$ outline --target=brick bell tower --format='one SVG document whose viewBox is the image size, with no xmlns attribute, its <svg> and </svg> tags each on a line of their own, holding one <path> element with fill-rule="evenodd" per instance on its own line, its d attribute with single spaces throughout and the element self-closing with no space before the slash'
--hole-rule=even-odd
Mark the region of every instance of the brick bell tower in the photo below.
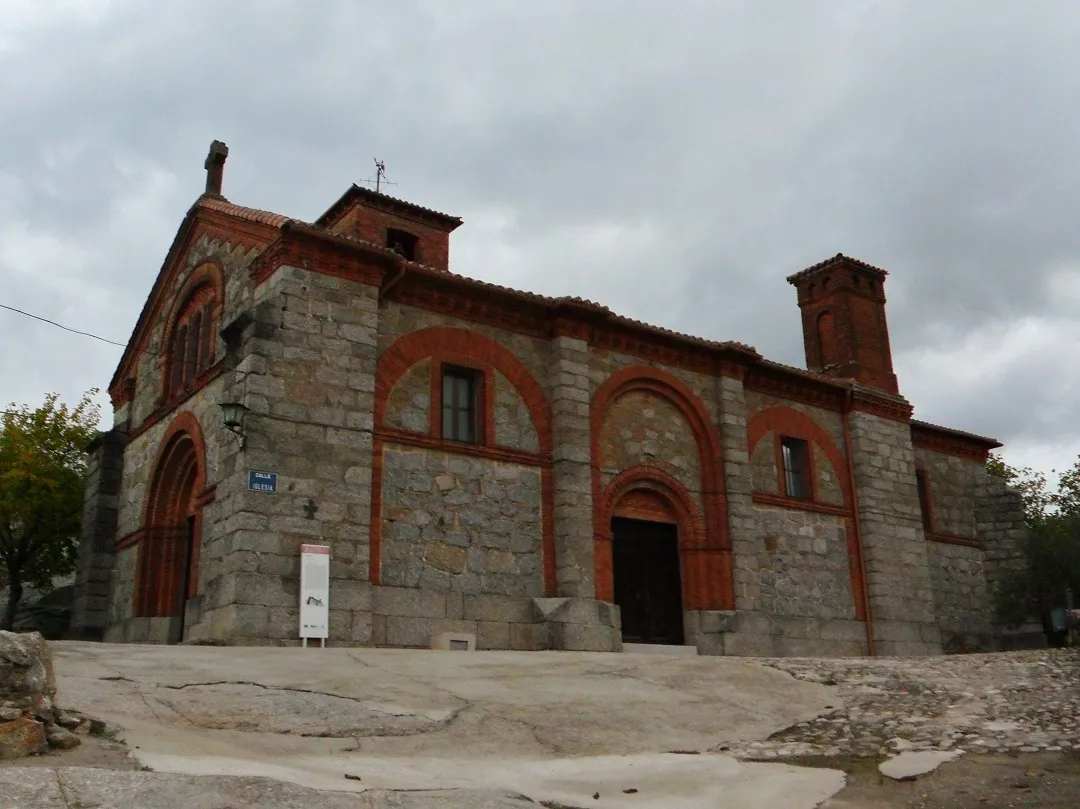
<svg viewBox="0 0 1080 809">
<path fill-rule="evenodd" d="M 884 283 L 887 271 L 838 253 L 833 257 L 788 277 L 787 281 L 796 287 L 802 318 L 806 365 L 809 370 L 846 378 L 898 395 L 898 384 L 893 368 L 885 308 Z"/>
</svg>

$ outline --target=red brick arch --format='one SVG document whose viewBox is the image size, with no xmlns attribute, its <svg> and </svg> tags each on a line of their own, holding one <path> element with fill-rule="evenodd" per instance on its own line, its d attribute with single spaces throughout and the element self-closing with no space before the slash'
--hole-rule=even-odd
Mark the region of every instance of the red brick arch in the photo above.
<svg viewBox="0 0 1080 809">
<path fill-rule="evenodd" d="M 860 554 L 858 545 L 859 541 L 852 511 L 854 507 L 852 484 L 845 459 L 827 431 L 811 417 L 805 413 L 789 406 L 776 405 L 768 407 L 754 415 L 747 424 L 748 455 L 752 458 L 755 450 L 760 441 L 770 433 L 803 439 L 821 449 L 832 466 L 836 478 L 840 485 L 845 508 L 850 512 L 844 520 L 855 614 L 857 620 L 865 620 L 866 615 Z"/>
<path fill-rule="evenodd" d="M 176 417 L 162 439 L 154 464 L 150 487 L 144 507 L 143 535 L 139 543 L 135 589 L 135 615 L 140 616 L 176 616 L 183 608 L 183 601 L 194 594 L 197 582 L 198 558 L 202 524 L 202 502 L 207 480 L 205 443 L 199 422 L 192 413 L 185 411 Z M 186 548 L 189 517 L 194 520 L 194 543 L 189 557 Z M 182 592 L 186 580 L 187 592 Z"/>
<path fill-rule="evenodd" d="M 817 445 L 826 456 L 833 468 L 835 476 L 841 487 L 845 507 L 852 508 L 852 493 L 843 456 L 826 430 L 807 414 L 794 408 L 777 404 L 767 408 L 754 415 L 747 424 L 748 454 L 752 458 L 757 445 L 763 437 L 772 432 L 806 440 L 813 445 Z"/>
<path fill-rule="evenodd" d="M 419 361 L 431 358 L 434 363 L 447 362 L 468 367 L 497 370 L 515 387 L 529 411 L 538 435 L 540 452 L 547 457 L 552 451 L 552 431 L 550 406 L 546 393 L 523 363 L 509 350 L 494 340 L 476 332 L 466 329 L 437 326 L 410 333 L 400 338 L 380 355 L 377 366 L 374 420 L 377 428 L 383 428 L 387 402 L 394 387 L 404 374 Z M 433 400 L 431 409 L 434 419 L 437 401 Z M 489 430 L 493 428 L 490 417 L 485 422 Z"/>
<path fill-rule="evenodd" d="M 553 450 L 552 416 L 548 395 L 523 362 L 509 350 L 491 338 L 468 329 L 434 326 L 403 335 L 381 354 L 377 362 L 374 423 L 377 432 L 374 445 L 369 563 L 371 582 L 377 584 L 381 581 L 382 451 L 385 435 L 385 418 L 387 403 L 394 386 L 416 363 L 429 358 L 432 362 L 429 440 L 433 446 L 459 452 L 464 451 L 505 461 L 505 453 L 494 445 L 494 402 L 492 396 L 481 394 L 483 401 L 482 421 L 483 445 L 468 448 L 457 445 L 445 445 L 439 438 L 438 421 L 441 391 L 435 367 L 443 362 L 485 371 L 486 378 L 494 371 L 501 373 L 518 392 L 529 412 L 538 436 L 539 456 L 525 461 L 540 466 L 542 495 L 541 532 L 544 592 L 552 597 L 556 590 L 556 572 L 554 530 L 554 491 L 551 462 Z M 519 460 L 522 453 L 515 453 L 511 457 Z"/>
<path fill-rule="evenodd" d="M 211 352 L 217 336 L 224 298 L 224 277 L 221 262 L 216 258 L 211 257 L 199 264 L 188 276 L 169 308 L 161 341 L 158 359 L 158 368 L 162 378 L 162 391 L 169 391 L 172 368 L 172 353 L 174 336 L 179 322 L 190 310 L 190 306 L 197 297 L 200 304 L 207 300 L 212 300 L 210 333 L 211 337 Z"/>
<path fill-rule="evenodd" d="M 679 482 L 658 467 L 642 466 L 620 472 L 607 491 L 620 479 L 631 488 L 649 487 L 666 490 L 668 499 L 687 522 L 680 532 L 686 609 L 733 609 L 733 582 L 725 496 L 720 472 L 723 459 L 718 431 L 700 400 L 687 385 L 668 372 L 648 366 L 640 365 L 625 368 L 610 376 L 594 393 L 590 412 L 594 515 L 594 546 L 596 598 L 610 602 L 613 597 L 613 579 L 611 565 L 611 518 L 617 499 L 610 502 L 601 484 L 600 435 L 608 409 L 623 395 L 636 391 L 650 392 L 667 400 L 681 412 L 689 425 L 697 443 L 701 475 L 703 514 L 687 508 L 684 500 L 693 505 L 693 498 Z"/>
<path fill-rule="evenodd" d="M 724 584 L 730 556 L 726 550 L 707 546 L 705 519 L 693 496 L 677 479 L 657 466 L 640 465 L 623 471 L 613 479 L 604 491 L 597 507 L 601 525 L 596 541 L 596 590 L 598 599 L 612 602 L 614 589 L 611 521 L 621 502 L 644 490 L 656 496 L 664 502 L 677 524 L 682 582 L 683 607 L 688 610 L 711 609 L 726 609 Z"/>
</svg>

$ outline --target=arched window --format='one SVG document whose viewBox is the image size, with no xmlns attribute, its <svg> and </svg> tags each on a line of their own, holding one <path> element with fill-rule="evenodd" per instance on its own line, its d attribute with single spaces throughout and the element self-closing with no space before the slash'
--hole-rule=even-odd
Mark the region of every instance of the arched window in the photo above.
<svg viewBox="0 0 1080 809">
<path fill-rule="evenodd" d="M 197 378 L 212 364 L 214 355 L 214 321 L 216 313 L 216 297 L 212 285 L 204 284 L 195 289 L 180 308 L 172 328 L 172 336 L 168 350 L 168 372 L 166 376 L 169 395 L 176 395 L 191 388 Z"/>
</svg>

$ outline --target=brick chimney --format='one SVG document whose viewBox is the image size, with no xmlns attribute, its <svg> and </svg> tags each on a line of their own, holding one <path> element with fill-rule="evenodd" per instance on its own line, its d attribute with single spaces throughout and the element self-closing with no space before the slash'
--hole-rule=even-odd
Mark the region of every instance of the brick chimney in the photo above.
<svg viewBox="0 0 1080 809">
<path fill-rule="evenodd" d="M 806 365 L 809 370 L 852 379 L 892 394 L 898 394 L 898 383 L 893 368 L 885 308 L 884 283 L 887 271 L 840 254 L 786 278 L 797 290 L 802 317 Z"/>
<path fill-rule="evenodd" d="M 204 166 L 206 170 L 206 183 L 205 194 L 217 197 L 222 197 L 223 170 L 229 151 L 226 144 L 215 139 L 211 144 Z"/>
</svg>

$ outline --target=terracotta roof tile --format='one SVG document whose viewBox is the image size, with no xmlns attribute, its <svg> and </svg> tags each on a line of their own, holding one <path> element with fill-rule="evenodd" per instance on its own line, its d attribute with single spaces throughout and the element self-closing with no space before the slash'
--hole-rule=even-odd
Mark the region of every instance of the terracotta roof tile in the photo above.
<svg viewBox="0 0 1080 809">
<path fill-rule="evenodd" d="M 999 447 L 1003 445 L 995 439 L 964 431 L 945 427 L 920 420 L 912 419 L 911 426 L 946 433 L 950 435 L 975 441 L 985 444 L 991 448 Z"/>
<path fill-rule="evenodd" d="M 857 259 L 838 253 L 836 255 L 789 276 L 786 280 L 793 284 L 798 282 L 810 275 L 824 269 L 837 265 L 856 266 L 879 275 L 881 281 L 889 274 L 886 270 Z"/>
<path fill-rule="evenodd" d="M 363 187 L 354 183 L 322 214 L 315 220 L 314 224 L 322 226 L 336 220 L 345 210 L 352 199 L 359 198 L 371 202 L 400 207 L 419 215 L 424 218 L 436 221 L 452 230 L 461 225 L 464 221 L 459 217 L 453 216 Z"/>
<path fill-rule="evenodd" d="M 290 219 L 285 216 L 272 212 L 236 205 L 223 198 L 218 198 L 204 195 L 196 202 L 196 206 L 216 211 L 250 221 L 275 227 L 279 227 Z"/>
</svg>

